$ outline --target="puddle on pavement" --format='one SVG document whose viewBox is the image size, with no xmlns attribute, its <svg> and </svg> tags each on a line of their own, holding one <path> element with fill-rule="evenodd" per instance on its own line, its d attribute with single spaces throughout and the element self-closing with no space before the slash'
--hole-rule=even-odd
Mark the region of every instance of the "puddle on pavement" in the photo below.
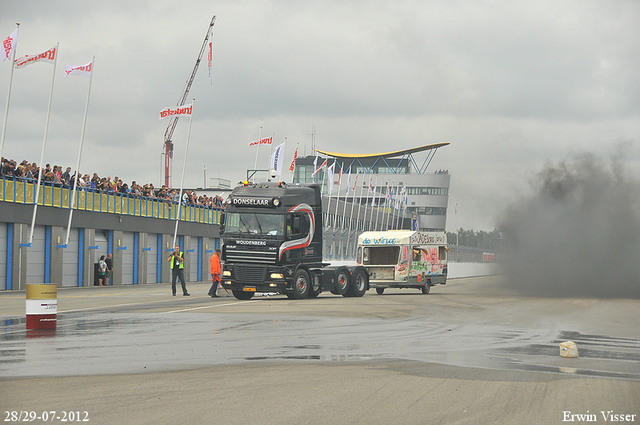
<svg viewBox="0 0 640 425">
<path fill-rule="evenodd" d="M 640 381 L 640 340 L 636 339 L 583 334 L 573 331 L 547 331 L 542 335 L 539 330 L 514 329 L 468 324 L 441 324 L 419 319 L 366 319 L 325 317 L 297 317 L 273 314 L 206 314 L 180 313 L 171 315 L 150 313 L 112 314 L 67 313 L 58 315 L 58 328 L 52 331 L 26 331 L 24 317 L 0 318 L 5 327 L 0 327 L 0 376 L 53 376 L 137 373 L 265 361 L 302 362 L 352 362 L 386 359 L 400 359 L 490 369 L 544 372 Z M 569 339 L 579 345 L 580 359 L 560 359 L 558 343 Z M 111 362 L 99 362 L 99 358 L 110 358 Z"/>
</svg>

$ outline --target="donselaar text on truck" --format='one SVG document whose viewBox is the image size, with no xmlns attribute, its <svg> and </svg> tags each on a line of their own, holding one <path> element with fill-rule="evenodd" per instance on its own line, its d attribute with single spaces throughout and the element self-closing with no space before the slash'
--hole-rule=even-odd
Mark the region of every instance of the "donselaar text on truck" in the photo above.
<svg viewBox="0 0 640 425">
<path fill-rule="evenodd" d="M 323 232 L 322 215 L 322 202 L 320 186 L 316 184 L 287 184 L 283 182 L 250 182 L 246 181 L 235 187 L 225 202 L 225 216 L 221 231 L 224 243 L 222 251 L 223 268 L 221 285 L 227 290 L 231 290 L 236 298 L 242 300 L 251 299 L 256 292 L 281 293 L 292 299 L 315 298 L 324 290 L 337 295 L 361 297 L 369 287 L 367 270 L 361 266 L 332 266 L 322 261 Z"/>
<path fill-rule="evenodd" d="M 428 294 L 431 286 L 438 284 L 446 284 L 447 272 L 447 240 L 445 232 L 426 232 L 402 230 L 392 231 L 369 231 L 361 233 L 358 238 L 357 263 L 363 266 L 368 270 L 370 288 L 376 288 L 377 294 L 383 294 L 385 288 L 413 288 L 420 289 L 424 294 Z"/>
</svg>

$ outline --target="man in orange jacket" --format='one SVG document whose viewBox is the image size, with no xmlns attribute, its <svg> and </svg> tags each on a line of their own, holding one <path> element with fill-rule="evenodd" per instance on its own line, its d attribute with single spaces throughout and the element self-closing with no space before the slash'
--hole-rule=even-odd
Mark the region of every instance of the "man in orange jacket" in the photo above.
<svg viewBox="0 0 640 425">
<path fill-rule="evenodd" d="M 217 297 L 217 288 L 220 281 L 221 270 L 220 257 L 221 251 L 218 249 L 216 249 L 214 254 L 210 257 L 210 269 L 212 277 L 213 283 L 209 290 L 208 295 L 212 297 Z"/>
</svg>

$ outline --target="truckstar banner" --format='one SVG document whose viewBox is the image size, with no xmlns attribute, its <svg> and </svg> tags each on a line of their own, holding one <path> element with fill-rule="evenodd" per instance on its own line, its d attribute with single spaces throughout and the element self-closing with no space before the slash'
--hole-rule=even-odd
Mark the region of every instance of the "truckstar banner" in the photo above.
<svg viewBox="0 0 640 425">
<path fill-rule="evenodd" d="M 65 78 L 71 75 L 75 75 L 87 77 L 90 77 L 92 70 L 92 61 L 84 65 L 77 66 L 67 65 L 64 70 L 65 74 Z"/>
<path fill-rule="evenodd" d="M 27 65 L 40 61 L 51 63 L 55 63 L 55 59 L 57 51 L 56 47 L 54 47 L 42 53 L 34 55 L 26 55 L 15 60 L 15 67 L 19 69 L 24 67 Z"/>
<path fill-rule="evenodd" d="M 191 116 L 192 114 L 193 104 L 187 104 L 189 105 L 184 105 L 173 108 L 169 107 L 163 109 L 160 113 L 159 119 L 161 120 L 168 117 L 175 116 Z"/>
<path fill-rule="evenodd" d="M 5 62 L 10 57 L 12 52 L 15 47 L 17 37 L 18 33 L 18 29 L 14 30 L 7 38 L 3 40 L 2 45 L 2 52 L 0 55 Z"/>
<path fill-rule="evenodd" d="M 262 138 L 262 139 L 250 142 L 249 146 L 266 145 L 271 145 L 273 140 L 272 141 L 272 137 L 268 137 L 270 138 Z"/>
</svg>

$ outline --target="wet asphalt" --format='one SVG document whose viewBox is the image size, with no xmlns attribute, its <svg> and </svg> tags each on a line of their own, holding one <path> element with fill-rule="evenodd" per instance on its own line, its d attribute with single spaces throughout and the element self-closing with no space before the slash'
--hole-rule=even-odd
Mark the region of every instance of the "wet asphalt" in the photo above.
<svg viewBox="0 0 640 425">
<path fill-rule="evenodd" d="M 127 394 L 132 386 L 156 383 L 159 395 L 172 388 L 185 388 L 177 398 L 199 391 L 243 408 L 228 410 L 215 404 L 225 423 L 323 423 L 330 419 L 339 423 L 357 423 L 366 416 L 370 423 L 388 423 L 382 418 L 402 418 L 402 423 L 424 423 L 427 405 L 441 423 L 510 423 L 516 417 L 520 423 L 536 423 L 535 407 L 553 423 L 560 423 L 566 409 L 595 411 L 609 407 L 640 414 L 640 333 L 636 330 L 640 300 L 525 297 L 504 288 L 498 275 L 478 278 L 454 279 L 424 295 L 416 290 L 388 290 L 381 296 L 370 290 L 361 298 L 346 298 L 323 293 L 317 299 L 291 300 L 281 295 L 256 297 L 246 302 L 230 297 L 211 298 L 206 295 L 209 284 L 189 284 L 190 297 L 171 296 L 169 284 L 122 287 L 58 289 L 58 323 L 56 331 L 29 331 L 25 329 L 25 292 L 0 293 L 0 380 L 4 381 L 0 404 L 5 409 L 16 409 L 28 398 L 29 409 L 63 409 L 64 399 L 55 401 L 50 391 L 36 388 L 38 383 L 75 402 L 86 397 L 81 410 L 91 410 L 94 424 L 114 420 L 114 414 L 94 392 L 105 386 L 110 396 Z M 359 406 L 377 400 L 370 408 L 381 411 L 375 415 L 353 412 L 338 417 L 333 409 L 319 409 L 326 403 L 335 403 L 336 394 L 350 387 L 366 389 L 378 385 L 381 391 L 368 397 L 356 396 Z M 151 414 L 162 410 L 175 411 L 158 398 L 149 412 L 121 416 L 121 423 L 176 423 Z M 423 394 L 425 406 L 414 404 L 399 411 L 387 384 L 396 385 L 396 380 L 408 381 L 398 387 L 402 400 Z M 443 409 L 449 399 L 462 396 L 468 408 L 478 406 L 474 422 L 468 422 L 464 404 L 454 412 Z M 578 345 L 579 358 L 570 359 L 559 356 L 559 342 L 572 341 Z M 476 399 L 494 393 L 491 403 L 514 404 L 503 412 L 492 410 Z M 548 386 L 543 395 L 526 388 L 519 396 L 514 385 L 525 382 Z M 189 423 L 199 423 L 208 408 L 188 409 Z M 467 381 L 469 394 L 451 389 L 452 382 Z M 147 400 L 152 390 L 129 395 L 127 400 Z M 301 390 L 305 395 L 294 409 L 296 396 Z M 159 383 L 175 381 L 169 389 Z M 250 411 L 255 421 L 246 421 Z"/>
</svg>

